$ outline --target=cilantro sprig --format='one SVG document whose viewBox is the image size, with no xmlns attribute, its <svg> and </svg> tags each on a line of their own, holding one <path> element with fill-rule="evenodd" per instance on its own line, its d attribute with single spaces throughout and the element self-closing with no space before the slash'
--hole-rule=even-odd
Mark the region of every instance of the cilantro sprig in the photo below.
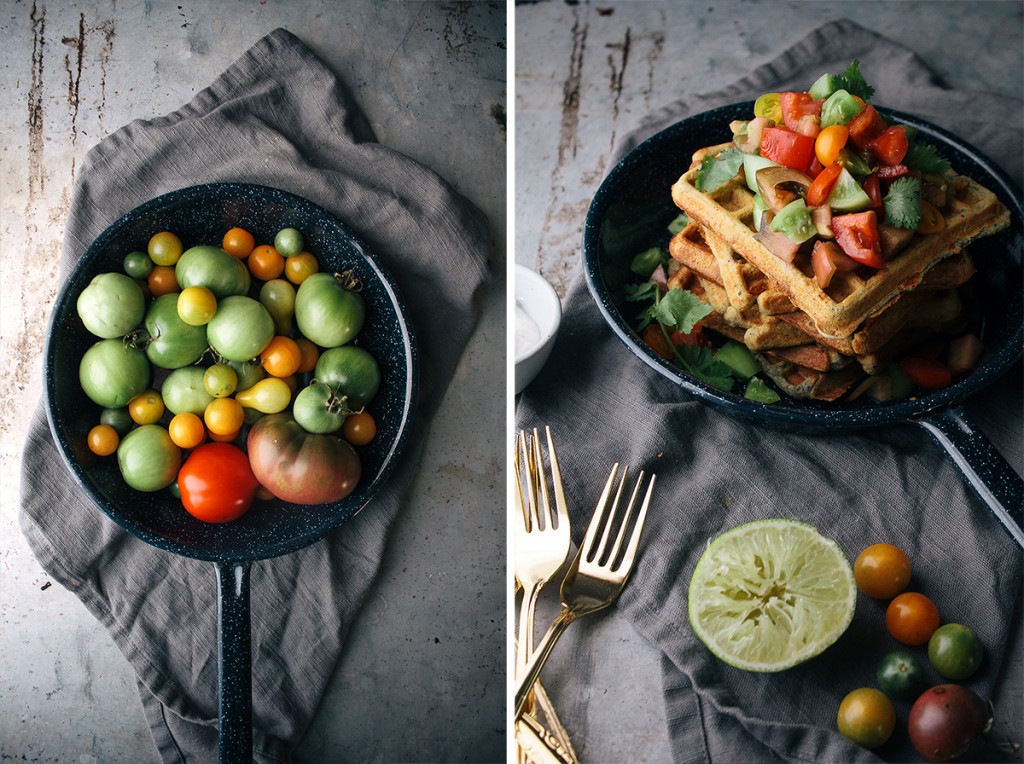
<svg viewBox="0 0 1024 764">
<path fill-rule="evenodd" d="M 919 179 L 904 176 L 894 181 L 891 185 L 883 200 L 886 216 L 886 222 L 897 227 L 915 230 L 921 225 L 921 185 Z"/>
<path fill-rule="evenodd" d="M 839 87 L 845 90 L 852 95 L 859 97 L 866 102 L 869 102 L 875 92 L 874 88 L 868 84 L 861 74 L 859 68 L 859 61 L 855 59 L 846 69 L 844 76 L 837 78 Z"/>
<path fill-rule="evenodd" d="M 698 190 L 705 193 L 713 191 L 726 182 L 732 179 L 743 165 L 743 155 L 737 148 L 731 148 L 723 151 L 717 156 L 708 156 L 703 159 L 696 175 L 696 186 Z"/>
</svg>

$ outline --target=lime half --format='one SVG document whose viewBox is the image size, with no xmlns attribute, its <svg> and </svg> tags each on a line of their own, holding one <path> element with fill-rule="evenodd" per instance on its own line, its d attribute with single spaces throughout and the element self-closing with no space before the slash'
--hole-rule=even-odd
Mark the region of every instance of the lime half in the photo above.
<svg viewBox="0 0 1024 764">
<path fill-rule="evenodd" d="M 689 617 L 696 634 L 716 656 L 734 667 L 750 671 L 773 672 L 788 669 L 817 655 L 834 643 L 850 624 L 854 613 L 857 592 L 851 565 L 836 542 L 821 535 L 812 525 L 787 519 L 753 521 L 728 531 L 711 542 L 697 564 L 689 589 Z"/>
</svg>

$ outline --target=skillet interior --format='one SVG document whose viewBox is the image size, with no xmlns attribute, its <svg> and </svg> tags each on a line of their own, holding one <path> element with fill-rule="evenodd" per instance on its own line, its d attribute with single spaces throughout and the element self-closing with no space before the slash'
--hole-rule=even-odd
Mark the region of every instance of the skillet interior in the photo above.
<svg viewBox="0 0 1024 764">
<path fill-rule="evenodd" d="M 852 429 L 908 420 L 956 402 L 992 382 L 1020 357 L 1022 345 L 1022 207 L 1019 191 L 999 167 L 947 131 L 903 113 L 880 109 L 901 123 L 917 127 L 920 136 L 937 147 L 939 154 L 949 159 L 957 172 L 975 179 L 996 193 L 1011 212 L 1011 227 L 971 247 L 978 271 L 969 282 L 977 300 L 967 300 L 972 323 L 985 345 L 984 356 L 971 374 L 950 387 L 919 396 L 916 400 L 879 403 L 863 397 L 853 402 L 828 403 L 793 399 L 785 395 L 776 404 L 762 404 L 714 388 L 692 378 L 651 352 L 633 329 L 636 308 L 624 300 L 622 287 L 635 279 L 628 269 L 633 255 L 655 245 L 667 250 L 667 224 L 680 213 L 671 200 L 670 187 L 687 168 L 694 150 L 730 140 L 729 122 L 753 114 L 753 101 L 721 107 L 681 121 L 640 144 L 616 165 L 593 198 L 585 223 L 583 247 L 585 273 L 589 289 L 607 323 L 628 348 L 655 371 L 730 414 L 743 419 L 792 430 Z"/>
<path fill-rule="evenodd" d="M 405 442 L 415 399 L 417 361 L 413 338 L 400 297 L 384 267 L 344 224 L 316 205 L 292 194 L 263 186 L 230 183 L 189 187 L 161 196 L 138 207 L 106 229 L 87 250 L 58 295 L 51 319 L 45 354 L 45 394 L 51 431 L 71 472 L 88 496 L 119 525 L 151 544 L 188 557 L 221 562 L 263 559 L 292 552 L 317 540 L 352 517 L 382 486 Z M 122 269 L 122 258 L 132 250 L 145 250 L 149 237 L 162 230 L 177 232 L 185 248 L 198 244 L 219 244 L 224 232 L 236 225 L 251 231 L 259 244 L 270 242 L 281 227 L 293 226 L 303 233 L 307 249 L 318 256 L 321 271 L 338 272 L 354 268 L 362 283 L 367 309 L 366 324 L 355 342 L 376 357 L 382 372 L 381 391 L 369 407 L 378 425 L 378 436 L 371 445 L 359 449 L 363 471 L 358 487 L 347 499 L 331 504 L 301 507 L 278 500 L 258 501 L 241 519 L 225 524 L 210 524 L 194 519 L 168 491 L 145 493 L 129 488 L 121 479 L 114 456 L 97 460 L 84 445 L 85 434 L 98 420 L 100 409 L 84 395 L 78 382 L 78 367 L 83 353 L 96 339 L 85 330 L 76 312 L 77 295 L 98 273 Z"/>
</svg>

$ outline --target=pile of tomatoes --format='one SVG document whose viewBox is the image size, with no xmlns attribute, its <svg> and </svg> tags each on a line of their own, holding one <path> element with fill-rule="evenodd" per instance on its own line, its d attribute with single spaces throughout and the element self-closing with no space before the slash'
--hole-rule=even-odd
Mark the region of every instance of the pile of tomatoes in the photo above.
<svg viewBox="0 0 1024 764">
<path fill-rule="evenodd" d="M 362 465 L 354 446 L 365 446 L 376 437 L 376 423 L 366 407 L 377 394 L 382 374 L 374 356 L 353 342 L 363 327 L 366 312 L 357 275 L 322 273 L 298 229 L 282 228 L 270 244 L 257 245 L 252 234 L 236 226 L 225 233 L 220 247 L 203 245 L 185 249 L 178 235 L 165 230 L 150 237 L 145 250 L 126 254 L 122 272 L 99 273 L 77 297 L 77 312 L 84 325 L 98 340 L 86 350 L 79 367 L 79 381 L 86 394 L 102 411 L 87 436 L 88 447 L 99 457 L 116 455 L 121 475 L 129 487 L 148 492 L 170 489 L 192 515 L 207 522 L 226 522 L 244 515 L 256 498 L 276 497 L 300 504 L 319 504 L 344 499 L 358 484 Z"/>
<path fill-rule="evenodd" d="M 892 699 L 913 703 L 907 719 L 908 735 L 916 750 L 930 761 L 953 761 L 977 744 L 992 721 L 989 706 L 969 688 L 951 682 L 929 687 L 924 668 L 911 649 L 926 646 L 928 663 L 943 679 L 955 682 L 972 677 L 981 665 L 984 653 L 980 637 L 970 627 L 957 623 L 941 624 L 940 613 L 933 601 L 922 593 L 906 590 L 911 580 L 911 562 L 903 551 L 891 544 L 876 544 L 863 549 L 854 565 L 855 580 L 860 590 L 872 599 L 889 600 L 885 617 L 887 630 L 898 641 L 910 649 L 890 652 L 881 659 L 876 672 L 877 687 L 862 687 L 849 692 L 841 702 L 837 716 L 838 729 L 843 735 L 866 748 L 878 748 L 889 740 L 896 727 L 896 712 Z"/>
</svg>

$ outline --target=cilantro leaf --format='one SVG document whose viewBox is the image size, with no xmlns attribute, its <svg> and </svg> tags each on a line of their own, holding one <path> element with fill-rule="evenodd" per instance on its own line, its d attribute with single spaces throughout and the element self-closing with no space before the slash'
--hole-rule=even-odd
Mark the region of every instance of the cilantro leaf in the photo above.
<svg viewBox="0 0 1024 764">
<path fill-rule="evenodd" d="M 734 373 L 731 367 L 724 363 L 715 359 L 711 349 L 694 344 L 684 344 L 676 347 L 677 355 L 681 368 L 695 378 L 721 390 L 728 392 L 733 389 L 735 381 Z"/>
<path fill-rule="evenodd" d="M 868 84 L 859 71 L 859 61 L 855 59 L 846 69 L 843 79 L 843 88 L 852 95 L 857 96 L 866 102 L 870 100 L 876 90 Z"/>
<path fill-rule="evenodd" d="M 707 193 L 714 190 L 735 176 L 743 164 L 743 155 L 737 148 L 731 148 L 722 152 L 716 157 L 708 156 L 703 159 L 696 175 L 696 184 L 699 191 Z"/>
<path fill-rule="evenodd" d="M 680 288 L 671 289 L 649 309 L 651 317 L 666 326 L 673 327 L 686 334 L 693 330 L 694 325 L 711 312 L 712 308 L 691 292 Z"/>
<path fill-rule="evenodd" d="M 924 173 L 939 173 L 948 172 L 951 168 L 949 161 L 937 154 L 937 150 L 935 146 L 926 142 L 914 141 L 910 146 L 903 161 L 905 165 L 919 170 Z"/>
<path fill-rule="evenodd" d="M 886 222 L 900 228 L 916 229 L 920 226 L 921 216 L 921 188 L 919 179 L 908 177 L 901 177 L 892 183 L 883 200 L 886 213 Z"/>
</svg>

